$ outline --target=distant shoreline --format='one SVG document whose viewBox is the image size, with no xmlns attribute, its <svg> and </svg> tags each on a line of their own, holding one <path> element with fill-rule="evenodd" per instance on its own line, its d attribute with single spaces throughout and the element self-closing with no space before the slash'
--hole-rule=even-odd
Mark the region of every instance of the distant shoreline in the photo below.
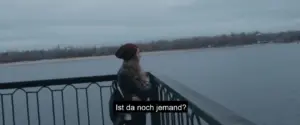
<svg viewBox="0 0 300 125">
<path fill-rule="evenodd" d="M 15 62 L 7 63 L 3 63 L 1 64 L 0 62 L 0 66 L 11 66 L 20 65 L 33 64 L 37 64 L 47 62 L 57 62 L 74 61 L 89 59 L 90 60 L 103 58 L 107 58 L 111 57 L 112 58 L 117 58 L 113 55 L 104 55 L 102 56 L 95 56 L 79 57 L 62 58 L 52 59 L 47 59 L 32 61 L 25 61 Z M 143 52 L 143 55 L 146 55 L 151 53 L 160 54 L 158 53 L 172 52 L 177 51 L 175 52 L 182 51 L 187 51 L 200 50 L 200 48 L 196 48 L 192 49 L 186 49 L 170 50 L 153 51 L 149 52 Z M 210 48 L 206 48 L 204 49 L 208 49 Z"/>
<path fill-rule="evenodd" d="M 259 44 L 278 43 L 299 43 L 300 39 L 300 31 L 285 31 L 287 32 L 267 33 L 254 32 L 246 33 L 237 33 L 225 34 L 214 36 L 201 36 L 188 38 L 184 38 L 172 40 L 159 40 L 150 42 L 142 43 L 136 43 L 143 52 L 151 53 L 155 52 L 170 51 L 176 51 L 189 50 L 200 49 L 215 48 L 234 47 L 238 47 L 242 46 Z M 51 60 L 55 62 L 63 60 L 80 60 L 83 58 L 88 59 L 92 59 L 102 57 L 109 57 L 115 53 L 119 46 L 115 46 L 87 47 L 61 47 L 58 45 L 57 47 L 52 49 L 46 50 L 39 50 L 17 51 L 12 51 L 4 52 L 0 53 L 0 65 L 17 65 L 35 62 L 43 62 Z"/>
<path fill-rule="evenodd" d="M 102 59 L 109 58 L 117 58 L 113 55 L 106 55 L 102 56 L 97 56 L 79 57 L 62 58 L 54 59 L 47 59 L 32 61 L 22 61 L 18 62 L 4 63 L 0 64 L 0 66 L 10 66 L 27 65 L 38 64 L 47 62 L 50 63 L 62 62 L 71 61 L 88 60 Z M 153 54 L 157 54 L 173 52 L 187 51 L 189 52 L 193 51 L 197 51 L 210 49 L 214 49 L 231 48 L 241 48 L 245 46 L 250 46 L 257 45 L 259 46 L 263 44 L 250 44 L 252 45 L 236 46 L 228 46 L 216 48 L 198 48 L 186 49 L 168 50 L 155 51 L 147 52 L 143 52 L 143 55 Z M 265 43 L 264 45 L 266 45 Z"/>
</svg>

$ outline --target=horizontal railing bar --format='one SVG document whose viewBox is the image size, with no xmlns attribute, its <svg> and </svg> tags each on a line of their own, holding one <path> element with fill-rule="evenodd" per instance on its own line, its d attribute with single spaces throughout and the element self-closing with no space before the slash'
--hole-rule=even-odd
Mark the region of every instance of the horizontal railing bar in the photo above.
<svg viewBox="0 0 300 125">
<path fill-rule="evenodd" d="M 157 84 L 161 84 L 165 87 L 170 91 L 182 97 L 189 102 L 189 106 L 190 106 L 194 107 L 192 108 L 193 112 L 201 114 L 201 116 L 199 116 L 208 122 L 208 123 L 212 123 L 216 125 L 254 125 L 256 124 L 238 115 L 232 111 L 217 103 L 200 94 L 193 90 L 181 84 L 174 80 L 168 78 L 168 77 L 160 75 L 160 77 L 157 76 L 150 73 L 150 76 L 154 79 Z"/>
<path fill-rule="evenodd" d="M 68 78 L 54 79 L 46 80 L 42 80 L 26 81 L 12 82 L 0 83 L 0 89 L 10 89 L 19 88 L 34 87 L 47 86 L 56 85 L 60 85 L 73 84 L 84 83 L 99 82 L 112 81 L 117 79 L 117 75 L 103 75 L 101 76 L 92 76 L 84 77 Z"/>
</svg>

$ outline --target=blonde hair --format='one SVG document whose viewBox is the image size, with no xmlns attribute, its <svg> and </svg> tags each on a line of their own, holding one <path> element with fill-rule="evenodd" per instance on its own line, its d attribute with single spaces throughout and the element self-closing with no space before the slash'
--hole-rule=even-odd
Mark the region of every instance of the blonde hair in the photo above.
<svg viewBox="0 0 300 125">
<path fill-rule="evenodd" d="M 135 85 L 136 84 L 141 87 L 142 87 L 144 83 L 149 81 L 146 72 L 142 71 L 144 70 L 142 69 L 139 61 L 138 58 L 134 57 L 136 58 L 130 59 L 132 60 L 124 61 L 122 67 L 122 68 L 127 71 L 128 75 L 134 79 L 135 81 L 136 79 L 136 81 Z"/>
<path fill-rule="evenodd" d="M 129 75 L 133 77 L 140 77 L 140 76 L 142 73 L 142 69 L 141 67 L 138 59 L 135 58 L 127 61 L 124 61 L 122 66 L 123 68 L 124 69 L 128 71 L 129 71 Z"/>
</svg>

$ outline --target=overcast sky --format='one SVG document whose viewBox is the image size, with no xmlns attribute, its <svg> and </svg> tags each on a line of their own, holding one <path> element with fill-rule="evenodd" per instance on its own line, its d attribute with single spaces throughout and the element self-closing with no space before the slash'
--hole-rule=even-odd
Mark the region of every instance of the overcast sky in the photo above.
<svg viewBox="0 0 300 125">
<path fill-rule="evenodd" d="M 164 38 L 173 38 L 191 36 L 213 35 L 223 33 L 250 31 L 258 30 L 261 31 L 270 31 L 291 30 L 300 28 L 300 0 L 0 0 L 0 50 L 17 49 L 27 49 L 51 47 L 58 44 L 67 45 L 90 45 L 94 44 L 101 45 L 106 45 L 117 44 L 142 40 L 146 41 Z"/>
</svg>

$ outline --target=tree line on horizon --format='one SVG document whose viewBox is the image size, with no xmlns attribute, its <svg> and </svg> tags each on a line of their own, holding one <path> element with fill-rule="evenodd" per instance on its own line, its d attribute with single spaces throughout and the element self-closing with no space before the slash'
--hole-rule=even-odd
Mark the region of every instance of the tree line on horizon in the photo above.
<svg viewBox="0 0 300 125">
<path fill-rule="evenodd" d="M 222 47 L 231 46 L 248 45 L 253 44 L 276 43 L 285 43 L 298 42 L 299 44 L 300 38 L 300 31 L 285 31 L 287 32 L 267 33 L 254 32 L 244 33 L 235 33 L 227 34 L 212 36 L 202 36 L 187 38 L 183 38 L 172 40 L 161 40 L 153 41 L 145 43 L 136 43 L 140 48 L 144 52 L 156 51 L 171 50 L 184 49 L 207 48 Z M 57 46 L 56 48 L 45 50 L 38 50 L 16 51 L 12 51 L 4 52 L 0 53 L 0 63 L 6 63 L 26 61 L 34 61 L 46 59 L 72 58 L 77 57 L 100 56 L 113 54 L 117 50 L 119 46 L 87 47 L 63 47 Z"/>
</svg>

